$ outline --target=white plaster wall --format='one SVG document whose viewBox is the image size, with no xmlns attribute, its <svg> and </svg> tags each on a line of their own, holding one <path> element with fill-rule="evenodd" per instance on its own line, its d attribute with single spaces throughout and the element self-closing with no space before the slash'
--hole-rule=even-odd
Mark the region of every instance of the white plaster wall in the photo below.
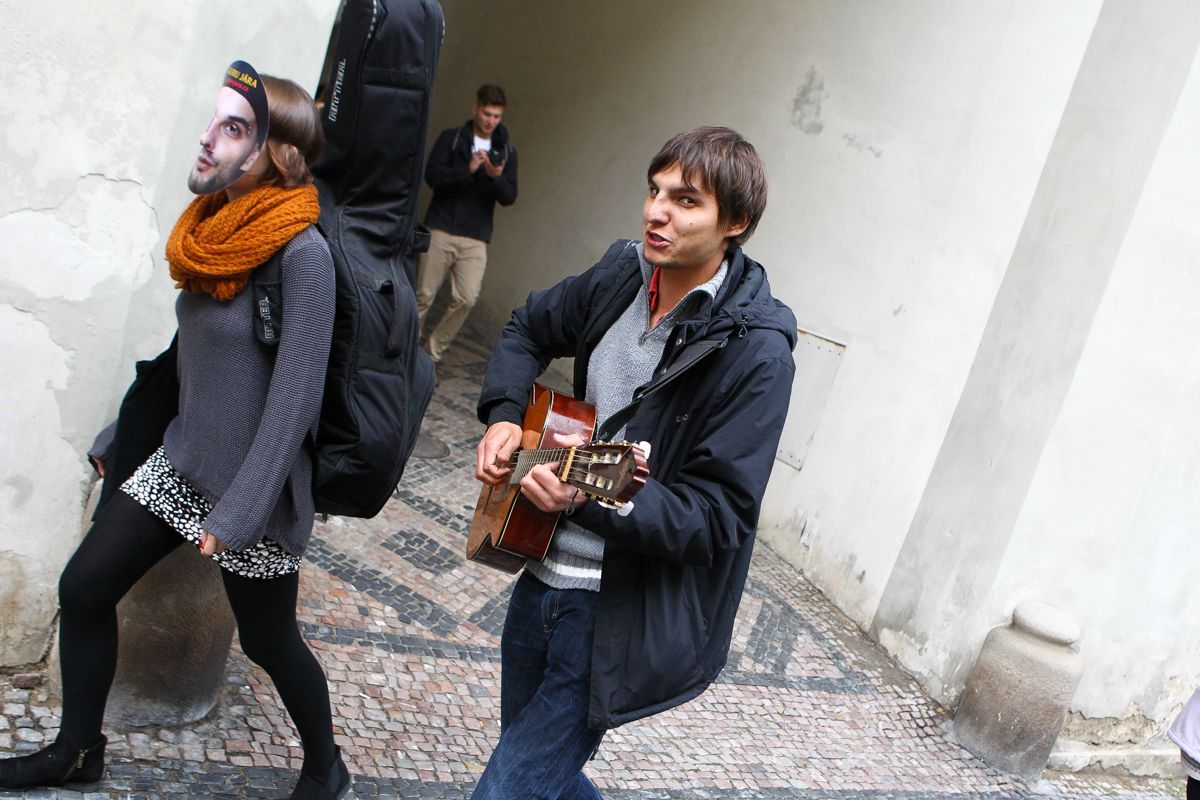
<svg viewBox="0 0 1200 800">
<path fill-rule="evenodd" d="M 943 703 L 955 704 L 987 628 L 974 616 L 988 607 L 987 598 L 1006 559 L 1038 467 L 1064 406 L 1141 198 L 1195 60 L 1200 33 L 1200 14 L 1189 0 L 1159 0 L 1147 4 L 1104 3 L 1028 213 L 941 451 L 872 623 L 872 631 Z M 1074 568 L 1078 555 L 1055 563 L 1063 585 L 1086 584 L 1092 575 Z M 1114 690 L 1112 699 L 1141 691 L 1163 678 L 1149 673 Z"/>
<path fill-rule="evenodd" d="M 294 77 L 311 88 L 315 85 L 336 4 L 320 1 L 255 3 L 251 15 L 244 4 L 229 2 L 64 2 L 0 5 L 0 74 L 6 75 L 0 98 L 8 111 L 0 127 L 0 326 L 3 416 L 0 420 L 0 638 L 0 665 L 29 663 L 42 657 L 56 607 L 55 589 L 58 573 L 77 541 L 85 492 L 92 473 L 83 456 L 95 433 L 110 419 L 131 376 L 133 358 L 151 356 L 167 343 L 173 323 L 172 292 L 161 257 L 162 239 L 189 198 L 184 181 L 226 64 L 241 56 L 263 71 Z"/>
<path fill-rule="evenodd" d="M 764 510 L 762 533 L 861 624 L 869 624 L 924 487 L 1026 211 L 1100 6 L 1099 0 L 1047 4 L 993 0 L 968 4 L 911 0 L 886 4 L 776 1 L 745 4 L 698 2 L 572 4 L 446 0 L 447 40 L 435 103 L 435 127 L 462 123 L 475 87 L 486 79 L 504 84 L 511 100 L 505 116 L 521 155 L 520 197 L 514 208 L 498 209 L 483 302 L 502 317 L 531 290 L 588 266 L 614 237 L 638 235 L 646 165 L 663 140 L 678 130 L 704 123 L 731 124 L 757 145 L 769 168 L 770 198 L 764 221 L 746 251 L 766 265 L 775 291 L 795 309 L 801 326 L 846 342 L 845 357 L 802 473 L 778 463 Z"/>
<path fill-rule="evenodd" d="M 1088 718 L 1114 718 L 1110 727 L 1098 730 L 1102 742 L 1143 741 L 1159 731 L 1200 682 L 1200 630 L 1190 622 L 1200 616 L 1200 600 L 1192 567 L 1200 560 L 1200 317 L 1195 301 L 1200 295 L 1200 153 L 1200 68 L 1194 67 L 1151 172 L 1061 414 L 1048 441 L 997 580 L 985 604 L 969 611 L 981 630 L 1004 619 L 1015 603 L 1028 598 L 1045 600 L 1066 609 L 1081 623 L 1084 672 L 1072 709 Z"/>
<path fill-rule="evenodd" d="M 852 5 L 843 9 L 859 14 L 819 36 L 821 62 L 835 65 L 825 105 L 836 115 L 811 154 L 802 142 L 783 147 L 785 166 L 772 200 L 784 213 L 757 246 L 779 254 L 767 266 L 798 252 L 796 281 L 786 280 L 780 288 L 801 322 L 847 342 L 845 355 L 802 473 L 777 464 L 764 509 L 762 533 L 860 624 L 869 624 L 919 500 L 964 381 L 1098 11 L 1100 3 L 944 5 L 887 7 L 895 16 Z M 867 159 L 855 145 L 865 138 L 881 154 Z M 860 47 L 845 47 L 847 33 L 859 38 Z"/>
</svg>

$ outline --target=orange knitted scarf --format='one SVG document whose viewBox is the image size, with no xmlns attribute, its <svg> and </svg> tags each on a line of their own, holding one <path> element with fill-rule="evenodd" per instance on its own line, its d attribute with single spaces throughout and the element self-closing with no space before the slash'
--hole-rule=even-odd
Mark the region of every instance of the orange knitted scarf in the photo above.
<svg viewBox="0 0 1200 800">
<path fill-rule="evenodd" d="M 166 246 L 166 255 L 176 287 L 191 292 L 207 292 L 220 302 L 228 301 L 244 288 L 254 268 L 265 262 L 281 247 L 319 218 L 319 207 L 316 187 L 310 185 L 293 188 L 262 186 L 231 202 L 223 191 L 198 197 L 192 201 L 175 224 Z"/>
</svg>

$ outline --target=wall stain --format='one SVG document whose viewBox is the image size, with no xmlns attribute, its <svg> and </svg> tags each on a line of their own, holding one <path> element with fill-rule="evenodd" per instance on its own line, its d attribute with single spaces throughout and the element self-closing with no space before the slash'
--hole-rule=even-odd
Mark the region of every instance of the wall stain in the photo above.
<svg viewBox="0 0 1200 800">
<path fill-rule="evenodd" d="M 4 484 L 6 488 L 10 490 L 10 498 L 11 508 L 15 510 L 19 510 L 27 504 L 33 493 L 33 485 L 31 480 L 27 477 L 23 475 L 12 475 L 6 479 Z"/>
<path fill-rule="evenodd" d="M 882 149 L 863 141 L 853 134 L 844 134 L 843 139 L 847 146 L 858 151 L 870 153 L 877 158 L 881 157 L 883 153 Z"/>
<path fill-rule="evenodd" d="M 791 115 L 791 123 L 805 134 L 818 135 L 823 131 L 824 125 L 821 119 L 822 103 L 827 94 L 823 78 L 815 67 L 810 67 L 803 84 L 799 87 L 793 100 Z"/>
</svg>

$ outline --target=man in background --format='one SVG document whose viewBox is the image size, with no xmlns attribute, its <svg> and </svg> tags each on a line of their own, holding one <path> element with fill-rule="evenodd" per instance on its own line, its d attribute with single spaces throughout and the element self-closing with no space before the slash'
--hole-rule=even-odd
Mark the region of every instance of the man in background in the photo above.
<svg viewBox="0 0 1200 800">
<path fill-rule="evenodd" d="M 478 88 L 470 119 L 460 127 L 443 130 L 434 144 L 425 171 L 425 179 L 434 192 L 424 223 L 432 230 L 430 248 L 419 257 L 416 296 L 422 326 L 435 296 L 449 274 L 451 297 L 446 312 L 428 337 L 427 347 L 435 367 L 477 301 L 487 262 L 487 246 L 492 234 L 494 205 L 512 206 L 517 196 L 517 154 L 501 121 L 506 104 L 504 89 L 492 83 Z"/>
</svg>

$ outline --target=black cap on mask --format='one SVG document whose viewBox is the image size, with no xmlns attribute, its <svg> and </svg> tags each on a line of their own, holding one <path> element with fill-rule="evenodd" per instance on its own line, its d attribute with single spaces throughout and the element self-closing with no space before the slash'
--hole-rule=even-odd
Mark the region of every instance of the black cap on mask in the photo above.
<svg viewBox="0 0 1200 800">
<path fill-rule="evenodd" d="M 256 136 L 256 145 L 262 145 L 268 136 L 269 122 L 269 111 L 266 91 L 260 75 L 248 62 L 237 60 L 228 67 L 224 81 L 224 85 L 238 91 L 247 101 L 255 114 Z"/>
</svg>

